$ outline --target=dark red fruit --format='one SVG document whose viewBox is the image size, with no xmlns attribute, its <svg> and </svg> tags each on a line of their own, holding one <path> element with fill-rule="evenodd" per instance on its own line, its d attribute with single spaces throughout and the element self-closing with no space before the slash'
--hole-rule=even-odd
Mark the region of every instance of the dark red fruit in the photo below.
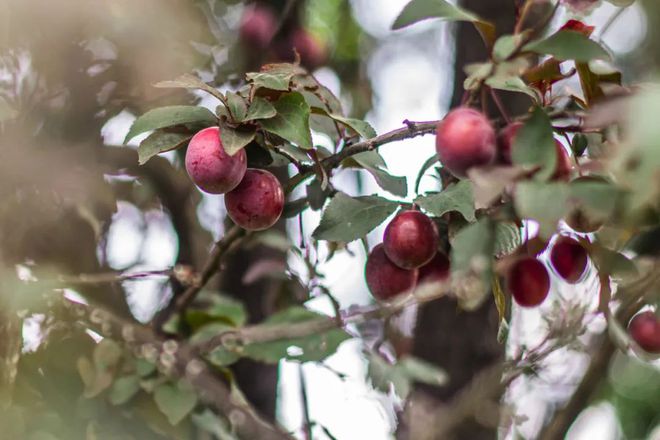
<svg viewBox="0 0 660 440">
<path fill-rule="evenodd" d="M 508 165 L 512 165 L 512 149 L 515 137 L 520 129 L 524 125 L 520 122 L 514 122 L 503 128 L 499 135 L 497 140 L 498 148 L 498 160 L 502 163 Z M 552 177 L 554 180 L 566 180 L 569 176 L 572 168 L 570 158 L 566 150 L 559 141 L 555 139 L 555 144 L 557 155 L 557 162 L 555 172 Z"/>
<path fill-rule="evenodd" d="M 236 224 L 247 230 L 264 230 L 274 225 L 281 216 L 284 204 L 284 194 L 281 184 L 273 174 L 265 170 L 249 168 L 245 174 L 244 178 L 236 188 L 225 195 L 225 205 L 229 216 Z"/>
<path fill-rule="evenodd" d="M 420 211 L 412 210 L 406 210 L 395 216 L 385 229 L 383 240 L 384 250 L 389 259 L 398 266 L 405 269 L 412 269 L 417 268 L 429 262 L 437 252 L 439 237 L 437 227 L 431 219 Z"/>
<path fill-rule="evenodd" d="M 587 252 L 579 242 L 569 237 L 563 236 L 556 241 L 553 246 L 550 255 L 550 259 L 553 267 L 558 274 L 569 283 L 576 283 L 583 275 L 587 266 L 588 258 Z"/>
<path fill-rule="evenodd" d="M 550 280 L 547 269 L 541 262 L 534 258 L 530 257 L 524 257 L 515 262 L 510 269 L 508 274 L 507 283 L 508 289 L 517 303 L 521 306 L 526 307 L 533 307 L 539 305 L 544 301 L 548 294 L 550 286 Z"/>
<path fill-rule="evenodd" d="M 419 283 L 423 282 L 442 281 L 448 279 L 450 272 L 450 262 L 448 257 L 442 252 L 437 252 L 431 261 L 419 268 Z"/>
<path fill-rule="evenodd" d="M 484 166 L 492 163 L 496 155 L 496 134 L 488 118 L 478 111 L 470 108 L 460 107 L 448 113 L 444 120 L 439 123 L 436 130 L 436 150 L 440 160 L 444 167 L 457 177 L 465 177 L 467 170 L 473 167 Z"/>
<path fill-rule="evenodd" d="M 327 48 L 320 40 L 306 30 L 298 27 L 291 35 L 291 47 L 297 51 L 300 56 L 301 61 L 303 65 L 311 69 L 321 66 L 327 60 Z"/>
<path fill-rule="evenodd" d="M 255 5 L 246 9 L 242 17 L 239 29 L 239 33 L 242 41 L 259 49 L 264 49 L 268 47 L 272 39 L 277 28 L 277 19 L 274 13 L 269 8 L 262 5 Z"/>
<path fill-rule="evenodd" d="M 220 137 L 220 129 L 216 127 L 210 127 L 200 131 L 193 136 L 189 143 L 185 158 L 185 167 L 192 181 L 203 191 L 213 194 L 222 194 L 234 189 L 241 181 L 246 172 L 247 166 L 247 160 L 245 151 L 241 150 L 231 157 L 224 150 Z"/>
<path fill-rule="evenodd" d="M 660 353 L 660 319 L 651 311 L 645 311 L 634 316 L 629 323 L 628 330 L 633 340 L 642 348 L 647 352 L 655 354 Z"/>
<path fill-rule="evenodd" d="M 416 283 L 419 271 L 403 269 L 391 262 L 387 257 L 383 245 L 379 243 L 371 252 L 368 257 L 365 268 L 365 276 L 368 288 L 376 300 L 385 301 L 414 287 Z"/>
</svg>

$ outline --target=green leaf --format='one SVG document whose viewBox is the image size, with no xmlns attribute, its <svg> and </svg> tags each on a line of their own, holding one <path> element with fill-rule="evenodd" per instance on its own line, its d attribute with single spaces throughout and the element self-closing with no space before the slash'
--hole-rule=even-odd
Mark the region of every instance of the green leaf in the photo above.
<svg viewBox="0 0 660 440">
<path fill-rule="evenodd" d="M 295 360 L 304 362 L 309 361 L 321 361 L 336 351 L 339 345 L 350 337 L 343 329 L 333 329 L 319 334 L 315 334 L 302 338 L 280 340 L 266 343 L 249 344 L 244 347 L 245 355 L 262 362 L 275 363 L 282 359 Z M 298 323 L 327 317 L 299 306 L 294 306 L 277 313 L 268 318 L 262 325 L 265 326 Z"/>
<path fill-rule="evenodd" d="M 491 265 L 494 252 L 494 228 L 492 222 L 486 217 L 461 229 L 452 240 L 451 265 L 453 271 L 461 272 L 476 271 L 482 274 L 490 280 L 489 269 Z"/>
<path fill-rule="evenodd" d="M 389 363 L 379 355 L 371 353 L 368 357 L 368 369 L 367 374 L 375 388 L 385 393 L 390 392 L 390 386 L 393 386 L 396 393 L 401 399 L 405 399 L 411 390 L 414 382 L 419 382 L 439 386 L 444 385 L 447 381 L 447 376 L 445 372 L 430 364 L 420 359 L 409 356 L 404 357 L 394 364 Z"/>
<path fill-rule="evenodd" d="M 193 410 L 197 403 L 197 396 L 194 391 L 170 384 L 161 384 L 154 391 L 154 401 L 158 407 L 168 419 L 172 425 L 176 425 L 180 422 Z"/>
<path fill-rule="evenodd" d="M 446 372 L 434 365 L 416 357 L 408 356 L 404 356 L 397 364 L 405 373 L 407 377 L 417 382 L 420 382 L 431 385 L 441 386 L 447 383 L 448 379 Z"/>
<path fill-rule="evenodd" d="M 220 131 L 220 135 L 223 147 L 226 153 L 230 156 L 234 155 L 254 140 L 256 133 L 256 128 L 249 126 L 241 126 L 236 128 L 223 124 Z"/>
<path fill-rule="evenodd" d="M 137 374 L 141 377 L 145 377 L 151 375 L 156 369 L 156 365 L 144 359 L 136 359 L 136 370 Z"/>
<path fill-rule="evenodd" d="M 463 21 L 472 22 L 477 28 L 488 45 L 492 44 L 495 36 L 495 27 L 490 23 L 481 19 L 476 15 L 455 5 L 443 0 L 412 0 L 406 5 L 393 24 L 391 29 L 395 30 L 400 29 L 426 19 L 439 18 L 450 21 Z"/>
<path fill-rule="evenodd" d="M 387 172 L 385 163 L 381 155 L 376 151 L 366 151 L 353 156 L 353 160 L 369 172 L 373 176 L 380 187 L 385 190 L 393 194 L 401 197 L 405 197 L 408 191 L 406 178 L 399 176 L 393 176 Z"/>
<path fill-rule="evenodd" d="M 419 191 L 420 183 L 425 174 L 432 166 L 438 162 L 438 157 L 435 153 L 426 160 L 420 169 L 415 182 L 414 191 L 416 195 Z"/>
<path fill-rule="evenodd" d="M 129 401 L 140 389 L 140 378 L 136 375 L 127 376 L 121 377 L 115 380 L 110 391 L 109 400 L 114 406 L 121 405 Z"/>
<path fill-rule="evenodd" d="M 445 213 L 455 211 L 460 212 L 467 221 L 471 222 L 475 221 L 475 210 L 472 187 L 469 180 L 462 180 L 448 187 L 439 193 L 416 197 L 415 203 L 424 210 L 438 217 L 444 215 Z"/>
<path fill-rule="evenodd" d="M 499 62 L 507 60 L 510 57 L 521 42 L 524 34 L 518 34 L 514 35 L 508 34 L 507 35 L 503 35 L 497 39 L 493 47 L 493 58 Z"/>
<path fill-rule="evenodd" d="M 485 84 L 494 89 L 527 94 L 529 96 L 537 102 L 540 100 L 535 90 L 526 84 L 519 76 L 511 75 L 494 75 L 486 79 Z"/>
<path fill-rule="evenodd" d="M 609 59 L 609 54 L 597 43 L 582 33 L 570 30 L 561 30 L 540 41 L 534 41 L 526 45 L 523 49 L 526 51 L 530 51 L 542 54 L 551 55 L 560 60 L 573 60 L 581 62 L 586 62 L 595 59 Z"/>
<path fill-rule="evenodd" d="M 542 168 L 533 176 L 540 180 L 547 180 L 555 173 L 557 162 L 557 153 L 554 139 L 552 126 L 549 117 L 542 108 L 536 107 L 531 116 L 525 123 L 515 136 L 514 143 L 512 147 L 512 160 L 514 164 L 525 166 L 538 166 Z"/>
<path fill-rule="evenodd" d="M 497 223 L 495 230 L 494 255 L 498 257 L 510 254 L 518 248 L 521 244 L 522 240 L 520 228 L 515 223 Z"/>
<path fill-rule="evenodd" d="M 244 121 L 247 115 L 248 109 L 247 102 L 242 96 L 237 93 L 233 92 L 227 92 L 226 97 L 227 106 L 229 111 L 230 116 L 233 118 L 233 121 L 239 123 Z"/>
<path fill-rule="evenodd" d="M 397 209 L 399 205 L 377 196 L 352 197 L 340 192 L 333 197 L 323 213 L 320 224 L 312 234 L 316 239 L 332 241 L 350 242 L 363 237 L 379 225 Z"/>
<path fill-rule="evenodd" d="M 262 119 L 268 119 L 274 117 L 277 113 L 277 111 L 273 105 L 268 101 L 260 97 L 255 97 L 250 104 L 248 108 L 247 114 L 244 120 L 247 121 Z"/>
<path fill-rule="evenodd" d="M 247 312 L 243 303 L 225 295 L 221 295 L 214 291 L 202 291 L 196 302 L 194 307 L 186 310 L 186 321 L 195 331 L 206 324 L 213 322 L 220 322 L 231 326 L 238 327 L 244 325 L 247 320 Z"/>
<path fill-rule="evenodd" d="M 277 91 L 288 91 L 290 87 L 292 78 L 297 74 L 304 73 L 304 70 L 294 64 L 281 63 L 263 66 L 261 71 L 257 73 L 249 73 L 245 76 L 252 84 L 256 88 L 264 88 Z"/>
<path fill-rule="evenodd" d="M 141 142 L 137 150 L 138 152 L 138 160 L 140 165 L 144 165 L 149 159 L 158 154 L 180 148 L 186 145 L 192 137 L 192 135 L 183 133 L 168 132 L 160 130 L 156 130 Z"/>
<path fill-rule="evenodd" d="M 240 440 L 232 432 L 231 428 L 228 423 L 210 410 L 206 409 L 200 414 L 193 414 L 191 418 L 194 424 L 199 428 L 215 436 L 219 440 Z"/>
<path fill-rule="evenodd" d="M 217 119 L 215 115 L 207 109 L 203 107 L 182 105 L 184 106 L 174 106 L 162 107 L 151 110 L 136 119 L 133 123 L 124 141 L 126 143 L 139 134 L 149 131 L 181 124 L 187 124 L 196 123 L 205 126 L 211 126 L 217 123 Z"/>
<path fill-rule="evenodd" d="M 539 223 L 541 237 L 547 238 L 554 234 L 556 231 L 558 221 L 564 217 L 568 212 L 569 189 L 567 185 L 562 183 L 546 183 L 527 181 L 529 182 L 522 182 L 517 185 L 515 196 L 515 208 L 519 216 L 526 219 L 533 219 Z"/>
<path fill-rule="evenodd" d="M 185 74 L 174 80 L 162 81 L 154 84 L 154 87 L 161 88 L 174 88 L 197 89 L 203 90 L 224 102 L 224 97 L 220 91 L 205 83 L 195 76 L 190 74 Z"/>
<path fill-rule="evenodd" d="M 275 117 L 261 121 L 261 126 L 267 131 L 275 134 L 297 145 L 302 148 L 308 149 L 312 149 L 312 141 L 309 123 L 310 109 L 303 96 L 300 93 L 295 92 L 284 94 L 273 104 L 278 114 Z"/>
<path fill-rule="evenodd" d="M 95 346 L 93 354 L 94 365 L 97 370 L 106 370 L 115 367 L 120 361 L 122 354 L 121 347 L 111 339 L 105 338 Z"/>
<path fill-rule="evenodd" d="M 367 122 L 359 119 L 347 118 L 337 114 L 333 114 L 322 108 L 316 107 L 311 108 L 312 113 L 326 116 L 348 127 L 364 139 L 369 139 L 376 137 L 376 133 L 372 126 Z"/>
<path fill-rule="evenodd" d="M 190 341 L 193 345 L 197 345 L 225 332 L 232 331 L 236 329 L 235 327 L 224 323 L 212 322 L 199 328 L 191 338 Z M 222 346 L 219 346 L 208 354 L 206 357 L 210 362 L 217 366 L 224 367 L 230 365 L 238 360 L 240 357 L 239 353 Z"/>
</svg>

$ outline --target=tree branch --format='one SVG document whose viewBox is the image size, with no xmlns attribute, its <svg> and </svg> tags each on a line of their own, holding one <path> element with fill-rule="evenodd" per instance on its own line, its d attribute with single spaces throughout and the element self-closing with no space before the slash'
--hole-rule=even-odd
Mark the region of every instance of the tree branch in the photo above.
<svg viewBox="0 0 660 440">
<path fill-rule="evenodd" d="M 85 317 L 103 336 L 121 340 L 134 349 L 140 356 L 156 363 L 160 371 L 170 377 L 186 380 L 195 390 L 200 400 L 228 419 L 240 438 L 260 440 L 292 440 L 293 438 L 280 427 L 272 425 L 261 418 L 248 402 L 235 396 L 227 385 L 214 374 L 203 360 L 196 355 L 195 350 L 184 342 L 176 340 L 159 338 L 153 329 L 142 325 L 129 323 L 115 316 L 103 309 L 78 303 L 64 298 L 64 305 L 77 317 Z"/>
</svg>

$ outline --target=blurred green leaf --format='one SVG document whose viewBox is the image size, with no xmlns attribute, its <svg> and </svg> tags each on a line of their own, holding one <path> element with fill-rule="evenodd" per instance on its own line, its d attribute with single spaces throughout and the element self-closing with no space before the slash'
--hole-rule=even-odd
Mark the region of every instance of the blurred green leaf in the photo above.
<svg viewBox="0 0 660 440">
<path fill-rule="evenodd" d="M 139 134 L 149 131 L 181 124 L 197 123 L 204 126 L 211 126 L 218 123 L 215 115 L 204 107 L 180 105 L 182 106 L 170 106 L 157 108 L 149 111 L 136 119 L 133 123 L 124 141 L 124 144 Z"/>
<path fill-rule="evenodd" d="M 495 36 L 495 28 L 493 24 L 483 20 L 476 15 L 444 0 L 412 0 L 406 5 L 393 24 L 391 29 L 396 30 L 413 24 L 426 19 L 439 18 L 450 21 L 465 21 L 473 23 L 489 46 L 493 43 Z"/>
<path fill-rule="evenodd" d="M 529 182 L 522 182 L 517 185 L 515 196 L 515 207 L 518 214 L 521 218 L 534 220 L 538 222 L 541 236 L 547 238 L 553 235 L 556 231 L 558 221 L 566 216 L 569 210 L 568 202 L 569 200 L 569 189 L 567 185 L 562 183 L 546 183 L 527 181 Z"/>
<path fill-rule="evenodd" d="M 282 359 L 297 360 L 302 362 L 311 361 L 319 361 L 334 353 L 342 342 L 351 338 L 343 329 L 334 329 L 302 338 L 280 340 L 266 343 L 249 344 L 244 347 L 245 355 L 262 362 L 275 363 Z M 268 318 L 262 325 L 265 326 L 298 323 L 321 318 L 325 316 L 299 306 L 294 306 L 279 312 Z"/>
<path fill-rule="evenodd" d="M 445 213 L 455 211 L 460 212 L 467 221 L 471 222 L 475 221 L 475 211 L 472 187 L 469 180 L 461 180 L 458 183 L 451 185 L 439 193 L 421 196 L 419 196 L 415 199 L 415 203 L 426 211 L 438 217 L 444 215 Z"/>
<path fill-rule="evenodd" d="M 120 361 L 122 354 L 122 349 L 115 341 L 105 338 L 96 345 L 93 355 L 95 368 L 106 370 L 115 367 Z"/>
<path fill-rule="evenodd" d="M 494 248 L 494 227 L 490 219 L 485 217 L 474 223 L 468 225 L 461 229 L 451 241 L 452 246 L 451 259 L 451 263 L 452 271 L 462 272 L 475 271 L 479 273 L 483 273 L 484 279 L 488 276 L 488 282 L 490 285 L 490 272 L 489 268 L 491 267 Z"/>
<path fill-rule="evenodd" d="M 493 47 L 493 56 L 495 60 L 499 62 L 504 61 L 511 55 L 521 42 L 524 34 L 518 34 L 514 35 L 508 34 L 507 35 L 503 35 L 497 39 Z"/>
<path fill-rule="evenodd" d="M 185 74 L 174 80 L 161 81 L 153 85 L 154 87 L 161 88 L 175 88 L 198 89 L 205 91 L 222 101 L 224 101 L 224 97 L 220 91 L 205 83 L 195 76 L 190 74 Z"/>
<path fill-rule="evenodd" d="M 201 429 L 215 436 L 219 440 L 240 440 L 232 432 L 231 428 L 228 423 L 210 410 L 206 409 L 201 413 L 192 415 L 191 418 L 194 424 Z"/>
<path fill-rule="evenodd" d="M 154 400 L 159 409 L 164 413 L 172 425 L 176 425 L 180 422 L 193 410 L 197 403 L 197 396 L 195 392 L 177 385 L 169 384 L 163 384 L 154 389 Z"/>
<path fill-rule="evenodd" d="M 273 118 L 261 120 L 261 125 L 265 130 L 275 134 L 293 143 L 302 148 L 308 149 L 312 149 L 312 141 L 309 123 L 310 109 L 303 96 L 300 93 L 295 92 L 282 95 L 273 105 L 277 111 L 277 115 Z"/>
<path fill-rule="evenodd" d="M 348 127 L 364 139 L 369 139 L 376 137 L 376 133 L 372 126 L 368 122 L 358 119 L 348 118 L 335 114 L 329 112 L 323 108 L 317 107 L 312 107 L 311 110 L 314 114 L 324 115 Z"/>
<path fill-rule="evenodd" d="M 557 164 L 557 153 L 554 139 L 552 126 L 549 118 L 545 111 L 539 107 L 536 106 L 531 116 L 519 131 L 515 137 L 512 149 L 512 160 L 514 164 L 525 166 L 539 166 L 542 168 L 535 174 L 535 178 L 542 180 L 546 180 L 552 176 L 555 172 Z"/>
<path fill-rule="evenodd" d="M 435 366 L 420 359 L 409 356 L 404 357 L 394 364 L 389 363 L 379 355 L 375 354 L 369 354 L 368 359 L 368 367 L 367 374 L 375 388 L 385 393 L 389 392 L 391 386 L 393 386 L 396 393 L 401 399 L 405 399 L 411 391 L 414 382 L 419 382 L 439 386 L 444 385 L 447 381 L 447 376 L 445 372 Z"/>
<path fill-rule="evenodd" d="M 561 30 L 542 40 L 530 42 L 523 49 L 526 51 L 530 51 L 542 54 L 551 55 L 560 60 L 572 60 L 586 62 L 595 59 L 609 59 L 609 54 L 599 44 L 580 32 L 569 30 Z"/>
<path fill-rule="evenodd" d="M 314 238 L 322 240 L 346 242 L 350 242 L 365 236 L 379 225 L 398 208 L 398 204 L 377 196 L 352 197 L 340 192 L 333 197 L 323 213 L 320 224 L 313 233 Z"/>
<path fill-rule="evenodd" d="M 109 400 L 114 405 L 121 405 L 129 401 L 140 389 L 140 378 L 135 375 L 121 377 L 116 379 L 113 384 L 109 394 Z"/>
<path fill-rule="evenodd" d="M 183 133 L 168 132 L 160 130 L 156 130 L 140 143 L 138 150 L 138 160 L 140 165 L 145 164 L 149 159 L 158 154 L 180 148 L 186 145 L 192 137 L 192 135 Z"/>
<path fill-rule="evenodd" d="M 381 155 L 376 151 L 366 151 L 353 156 L 353 159 L 373 176 L 380 187 L 385 190 L 393 194 L 401 197 L 405 197 L 408 191 L 407 186 L 407 179 L 404 177 L 391 175 L 387 170 L 386 165 Z"/>
</svg>

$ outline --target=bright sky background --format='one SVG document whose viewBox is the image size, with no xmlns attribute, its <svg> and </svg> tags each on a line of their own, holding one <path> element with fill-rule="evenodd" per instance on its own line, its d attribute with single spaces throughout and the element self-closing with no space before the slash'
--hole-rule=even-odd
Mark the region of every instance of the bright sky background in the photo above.
<svg viewBox="0 0 660 440">
<path fill-rule="evenodd" d="M 368 61 L 368 70 L 374 92 L 374 107 L 367 117 L 379 134 L 400 127 L 403 120 L 434 120 L 444 116 L 452 87 L 452 68 L 451 25 L 437 21 L 429 21 L 396 33 L 389 32 L 389 26 L 408 0 L 352 0 L 355 16 L 368 33 L 380 40 Z M 345 342 L 325 364 L 348 376 L 343 382 L 330 369 L 307 363 L 304 370 L 308 388 L 311 418 L 326 427 L 340 440 L 388 440 L 395 428 L 392 399 L 372 389 L 366 382 L 366 365 L 362 357 L 360 340 Z M 177 250 L 174 233 L 166 214 L 158 210 L 150 211 L 144 216 L 130 204 L 121 202 L 109 235 L 109 263 L 116 268 L 122 268 L 139 261 L 142 268 L 163 268 L 174 264 Z M 555 354 L 547 385 L 521 380 L 513 386 L 508 397 L 517 404 L 519 412 L 530 418 L 519 427 L 522 434 L 531 435 L 539 429 L 548 402 L 566 397 L 572 389 L 553 385 L 554 381 L 567 382 L 578 380 L 587 359 L 583 356 L 563 352 Z M 343 307 L 370 302 L 362 271 L 366 255 L 360 244 L 352 243 L 355 259 L 346 253 L 339 254 L 321 268 L 327 277 L 327 283 Z M 567 299 L 578 297 L 591 301 L 595 280 L 590 279 L 575 289 L 555 279 L 552 286 L 560 286 L 542 308 L 529 311 L 514 310 L 512 334 L 509 351 L 519 342 L 532 343 L 542 337 L 540 315 L 558 294 Z M 393 174 L 407 176 L 411 190 L 418 170 L 427 158 L 435 152 L 433 135 L 386 145 L 380 150 Z M 568 436 L 570 440 L 614 440 L 620 438 L 612 407 L 603 403 L 591 409 L 579 421 Z M 299 388 L 298 363 L 281 362 L 280 415 L 283 425 L 299 433 L 302 417 Z M 645 32 L 645 20 L 639 8 L 632 6 L 606 34 L 605 43 L 616 52 L 625 52 L 638 45 Z M 130 303 L 139 319 L 148 320 L 155 310 L 154 306 L 161 295 L 161 282 L 157 280 L 141 280 L 131 284 Z M 220 237 L 224 210 L 221 196 L 205 196 L 199 210 L 202 225 Z M 109 122 L 103 131 L 106 143 L 119 145 L 135 116 L 124 112 Z M 336 175 L 337 187 L 355 195 L 355 174 L 350 170 Z M 317 77 L 339 95 L 340 80 L 328 69 L 320 69 Z M 591 23 L 604 23 L 615 9 L 608 3 L 586 20 Z M 307 211 L 304 216 L 305 232 L 310 233 L 319 222 L 319 212 Z M 310 301 L 309 307 L 328 314 L 332 311 L 326 300 Z M 366 193 L 383 193 L 366 173 L 363 177 Z M 381 241 L 382 227 L 368 236 L 372 246 Z M 288 224 L 293 241 L 297 243 L 298 227 L 296 219 Z M 424 178 L 421 191 L 437 188 L 433 178 Z M 201 103 L 212 108 L 215 104 L 210 97 Z M 300 268 L 298 262 L 291 258 L 292 269 Z M 596 321 L 592 325 L 600 331 L 603 324 Z M 140 137 L 131 143 L 139 144 Z"/>
</svg>

